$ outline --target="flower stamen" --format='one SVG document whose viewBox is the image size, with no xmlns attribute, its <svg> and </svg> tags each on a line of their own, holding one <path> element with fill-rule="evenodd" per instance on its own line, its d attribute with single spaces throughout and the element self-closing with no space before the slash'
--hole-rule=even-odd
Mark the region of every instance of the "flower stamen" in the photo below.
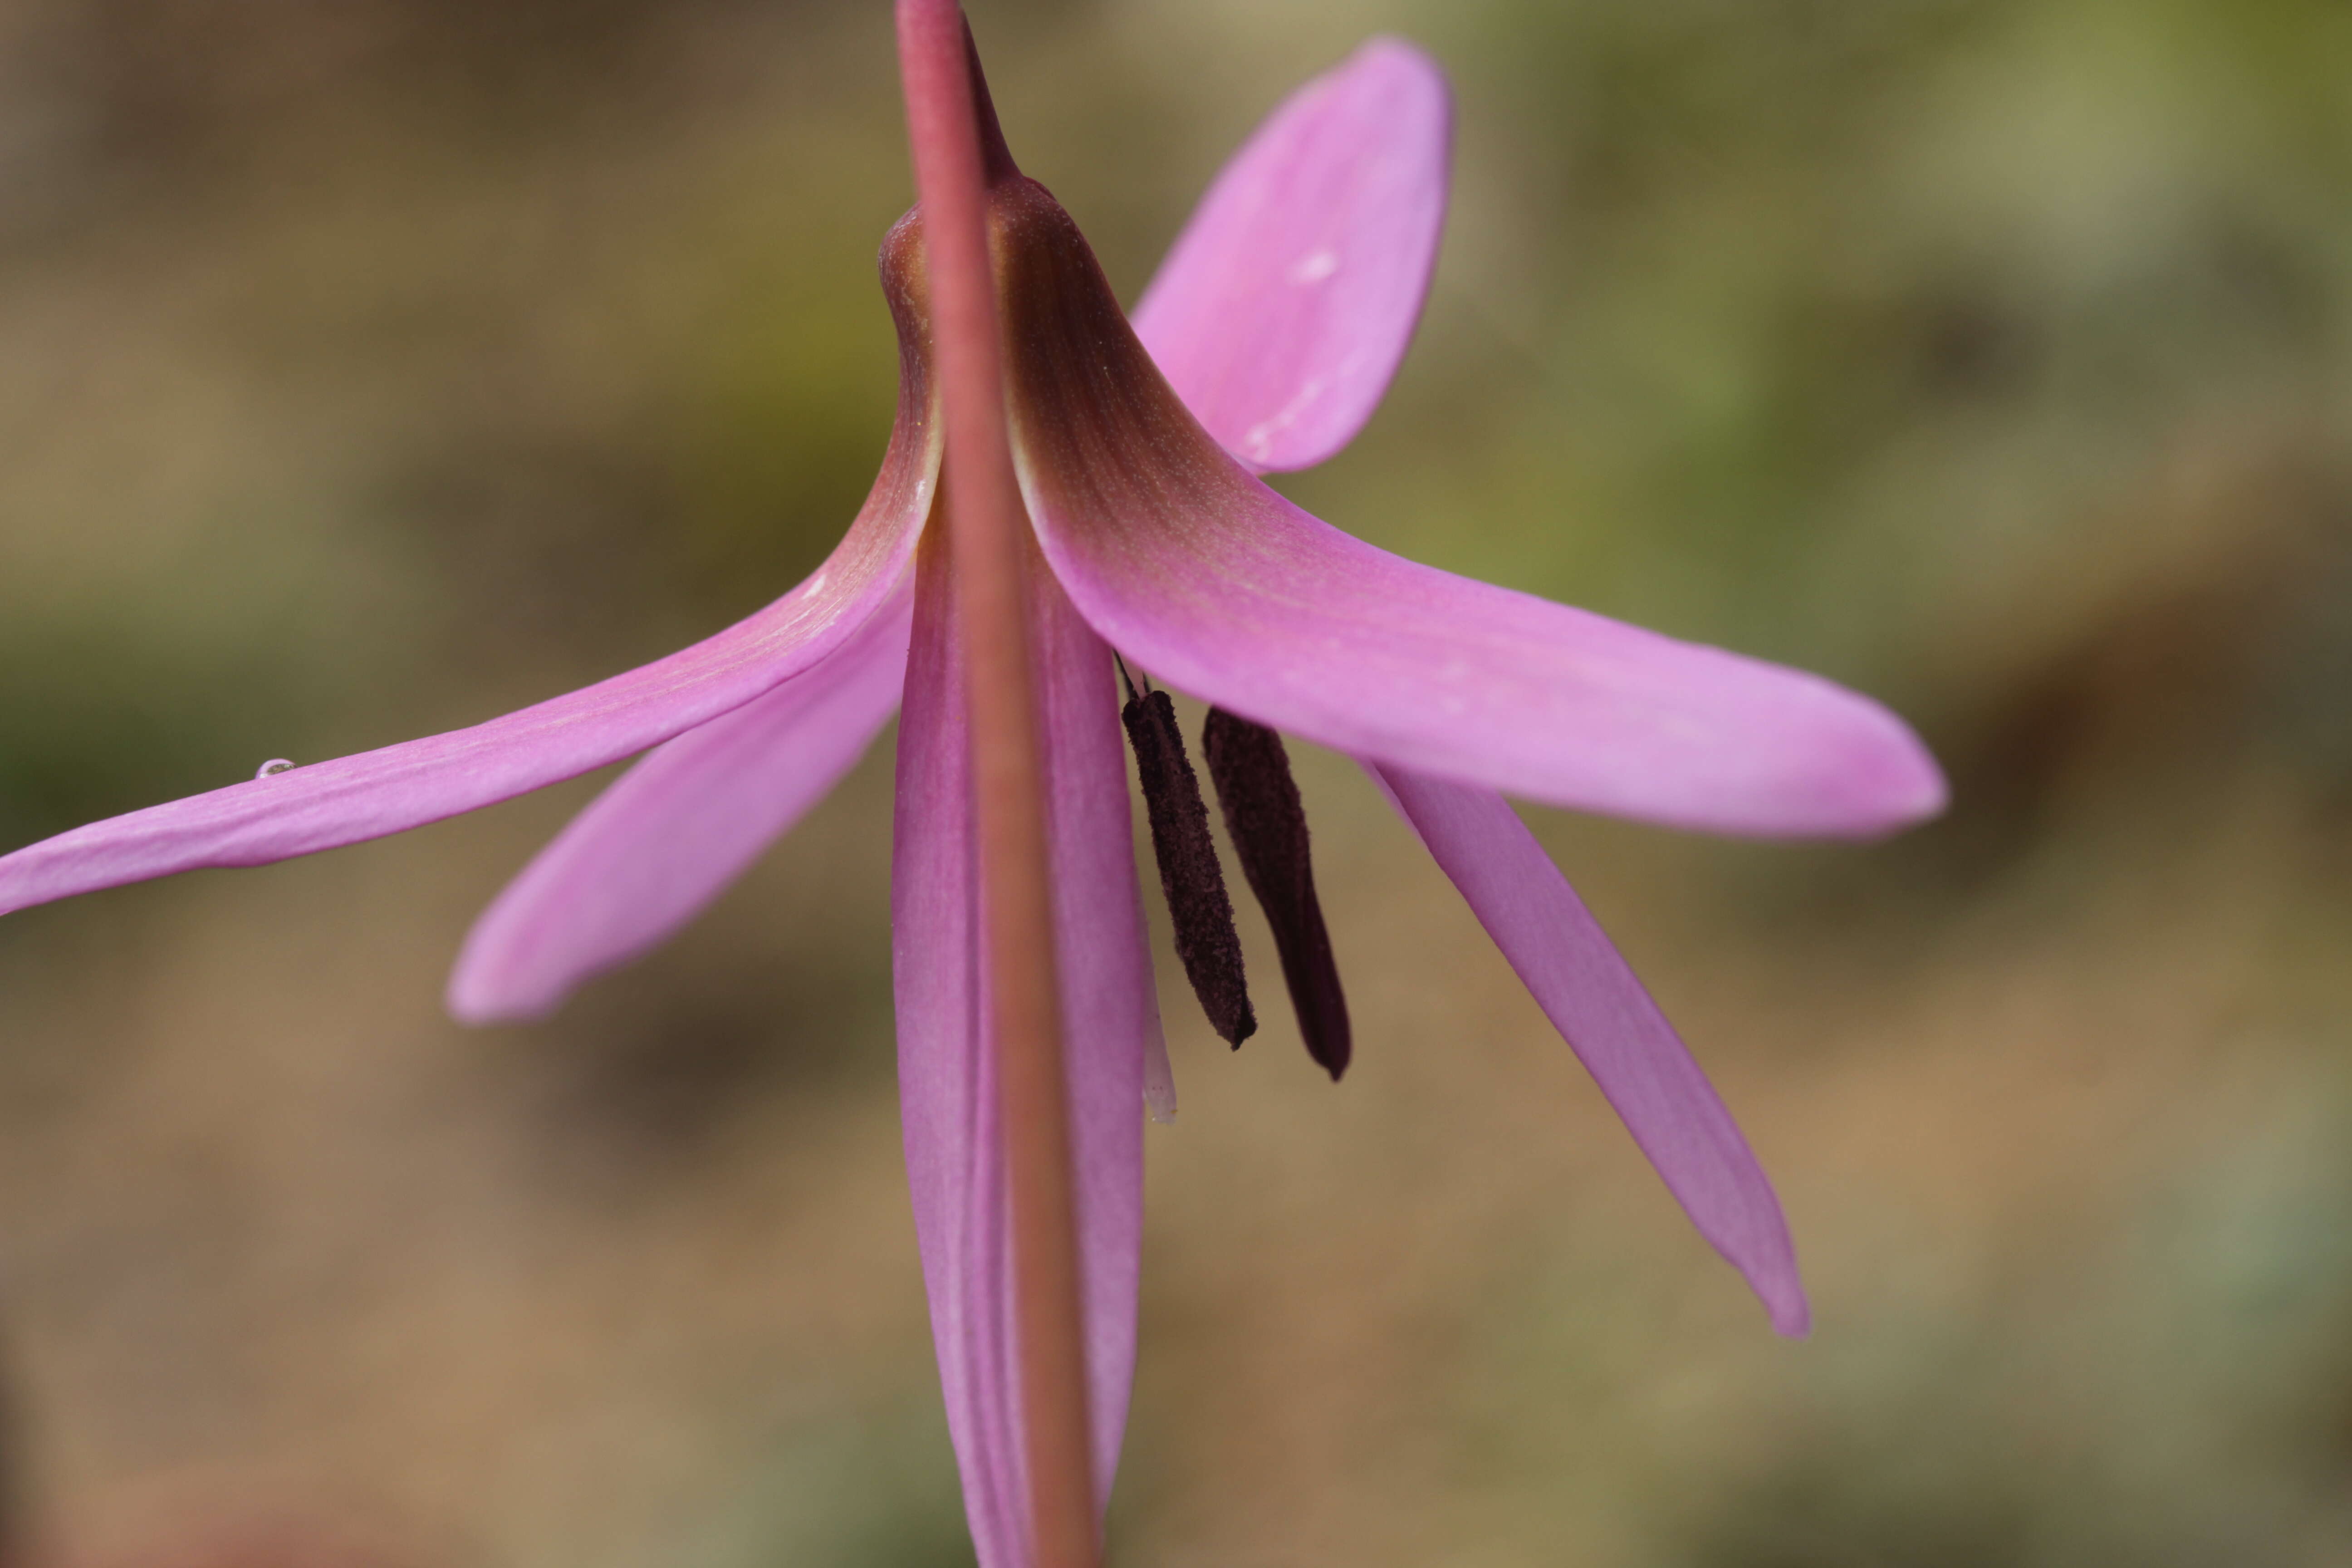
<svg viewBox="0 0 2352 1568">
<path fill-rule="evenodd" d="M 1256 1021 L 1247 993 L 1243 958 L 1234 915 L 1196 773 L 1190 760 L 1169 694 L 1145 684 L 1139 695 L 1122 660 L 1118 666 L 1129 696 L 1121 718 L 1137 762 L 1155 858 L 1173 928 L 1177 952 L 1193 990 L 1217 1035 L 1235 1049 L 1256 1030 Z"/>
<path fill-rule="evenodd" d="M 1351 1058 L 1351 1028 L 1332 950 L 1313 879 L 1308 830 L 1283 744 L 1276 731 L 1213 706 L 1204 723 L 1202 747 L 1228 832 L 1248 883 L 1271 926 L 1302 1037 L 1311 1058 L 1338 1081 Z"/>
</svg>

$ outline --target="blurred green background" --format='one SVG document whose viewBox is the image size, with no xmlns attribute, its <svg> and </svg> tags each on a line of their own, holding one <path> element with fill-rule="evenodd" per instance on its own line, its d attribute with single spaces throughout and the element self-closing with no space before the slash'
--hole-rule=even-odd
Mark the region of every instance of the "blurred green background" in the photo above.
<svg viewBox="0 0 2352 1568">
<path fill-rule="evenodd" d="M 1069 205 L 1129 300 L 1220 161 L 1287 89 L 1384 28 L 1436 52 L 1460 97 L 1455 209 L 1429 313 L 1391 400 L 1350 451 L 1284 488 L 1339 526 L 1422 560 L 1834 675 L 1911 716 L 1954 776 L 1948 819 L 1871 848 L 1737 845 L 1536 811 L 1532 819 L 1715 1075 L 1781 1187 L 1807 1263 L 1820 1327 L 1788 1344 L 1690 1229 L 1443 879 L 1348 763 L 1296 747 L 1359 1048 L 1337 1089 L 1305 1060 L 1283 1005 L 1237 1057 L 1210 1037 L 1160 943 L 1182 1116 L 1153 1131 L 1143 1358 L 1112 1543 L 1132 1568 L 1574 1564 L 1605 1568 L 2197 1567 L 2352 1563 L 2352 9 L 2312 0 L 974 0 L 974 17 L 1015 153 Z M 861 499 L 887 433 L 895 370 L 873 251 L 910 195 L 882 0 L 8 0 L 0 47 L 0 847 L 254 772 L 473 721 L 670 649 L 766 601 L 819 561 Z M 0 1324 L 16 1486 L 36 1533 L 96 1557 L 271 1520 L 418 1568 L 930 1568 L 967 1562 L 899 1169 L 887 992 L 888 745 L 683 938 L 536 1028 L 468 1034 L 440 1015 L 439 984 L 469 919 L 597 781 L 320 859 L 125 889 L 0 921 Z M 1276 972 L 1262 922 L 1243 911 L 1261 991 Z"/>
</svg>

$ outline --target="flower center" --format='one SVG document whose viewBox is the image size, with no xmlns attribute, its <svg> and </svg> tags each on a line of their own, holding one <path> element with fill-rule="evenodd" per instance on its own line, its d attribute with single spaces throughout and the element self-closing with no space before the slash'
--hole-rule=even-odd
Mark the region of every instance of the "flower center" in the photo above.
<svg viewBox="0 0 2352 1568">
<path fill-rule="evenodd" d="M 1005 337 L 1007 388 L 1017 465 L 1028 478 L 1099 493 L 1105 487 L 1153 492 L 1197 520 L 1229 515 L 1219 492 L 1255 483 L 1194 420 L 1137 340 L 1076 223 L 1043 186 L 1010 170 L 1009 161 L 989 187 L 991 245 Z M 1276 731 L 1223 710 L 1211 709 L 1202 743 L 1228 836 L 1273 932 L 1302 1036 L 1313 1059 L 1337 1080 L 1350 1062 L 1352 1029 L 1312 875 L 1309 833 L 1283 743 Z M 1256 1029 L 1231 904 L 1198 781 L 1167 692 L 1130 685 L 1122 717 L 1138 764 L 1158 868 L 1186 976 L 1217 1035 L 1236 1047 Z M 902 355 L 915 364 L 927 359 L 927 295 L 916 214 L 909 214 L 884 242 L 881 268 L 900 331 Z M 1079 509 L 1105 527 L 1115 527 L 1118 507 L 1081 503 Z"/>
</svg>

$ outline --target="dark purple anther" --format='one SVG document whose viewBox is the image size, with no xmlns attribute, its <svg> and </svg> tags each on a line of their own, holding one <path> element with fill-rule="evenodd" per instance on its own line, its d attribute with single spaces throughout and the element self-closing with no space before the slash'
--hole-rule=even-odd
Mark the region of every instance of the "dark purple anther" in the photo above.
<svg viewBox="0 0 2352 1568">
<path fill-rule="evenodd" d="M 1204 725 L 1203 750 L 1230 837 L 1247 880 L 1271 925 L 1302 1035 L 1311 1057 L 1338 1081 L 1351 1060 L 1351 1033 L 1347 1008 L 1312 876 L 1307 827 L 1282 742 L 1275 731 L 1212 707 Z"/>
<path fill-rule="evenodd" d="M 1165 690 L 1150 690 L 1139 696 L 1130 681 L 1122 720 L 1136 757 L 1154 852 L 1173 927 L 1177 952 L 1193 989 L 1216 1033 L 1235 1048 L 1255 1032 L 1257 1024 L 1247 994 L 1241 947 L 1198 780 L 1187 754 L 1172 705 Z"/>
</svg>

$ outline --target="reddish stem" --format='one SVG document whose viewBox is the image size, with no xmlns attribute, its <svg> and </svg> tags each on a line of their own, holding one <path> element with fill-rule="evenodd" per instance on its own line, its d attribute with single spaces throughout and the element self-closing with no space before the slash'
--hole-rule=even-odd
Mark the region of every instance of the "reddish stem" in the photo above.
<svg viewBox="0 0 2352 1568">
<path fill-rule="evenodd" d="M 1000 1116 L 1007 1148 L 1024 1434 L 1036 1568 L 1092 1568 L 1097 1558 L 1067 1100 L 1063 1063 L 1037 703 L 1028 656 L 1024 547 L 1028 522 L 1013 470 L 1003 397 L 1003 354 L 986 229 L 987 184 L 1011 166 L 980 100 L 957 0 L 897 0 L 898 33 L 923 236 L 947 449 L 940 502 L 948 519 L 965 649 L 987 967 L 998 1056 Z"/>
</svg>

